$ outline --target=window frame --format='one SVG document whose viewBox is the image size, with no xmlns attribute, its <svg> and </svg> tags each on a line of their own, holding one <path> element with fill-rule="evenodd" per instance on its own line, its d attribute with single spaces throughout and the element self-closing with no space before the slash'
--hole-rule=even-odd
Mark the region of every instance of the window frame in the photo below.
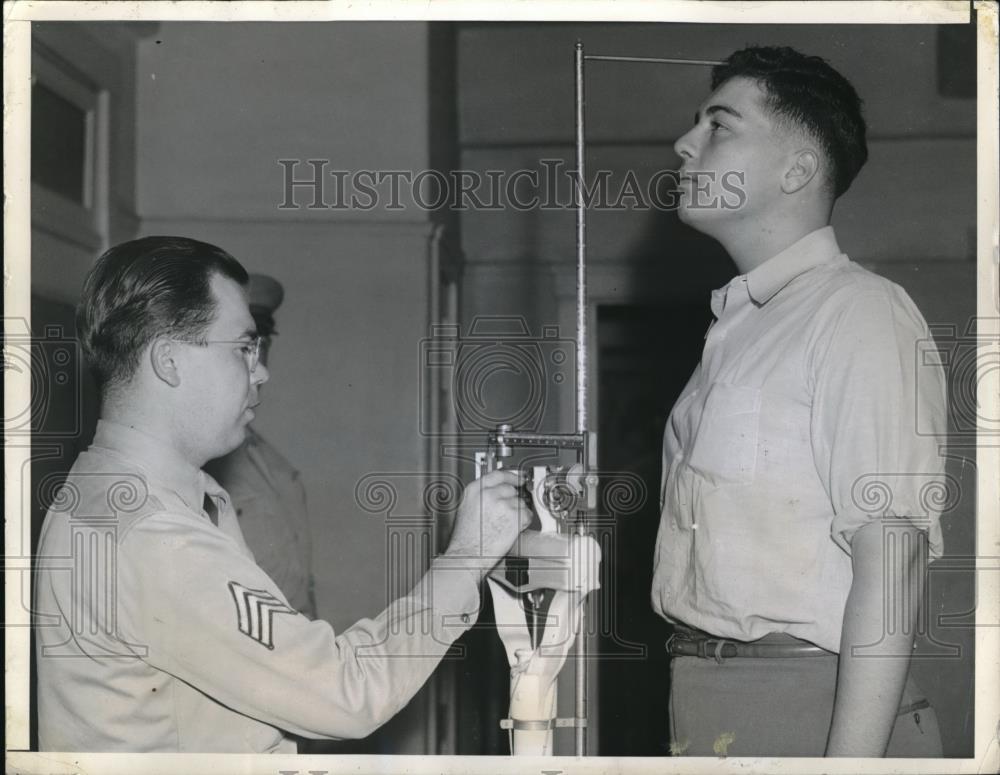
<svg viewBox="0 0 1000 775">
<path fill-rule="evenodd" d="M 107 92 L 43 45 L 33 39 L 32 54 L 32 86 L 40 84 L 58 96 L 82 110 L 85 116 L 84 159 L 82 202 L 78 202 L 31 180 L 32 226 L 74 244 L 97 251 L 106 245 L 108 234 L 108 192 L 109 170 L 108 144 L 109 96 Z"/>
</svg>

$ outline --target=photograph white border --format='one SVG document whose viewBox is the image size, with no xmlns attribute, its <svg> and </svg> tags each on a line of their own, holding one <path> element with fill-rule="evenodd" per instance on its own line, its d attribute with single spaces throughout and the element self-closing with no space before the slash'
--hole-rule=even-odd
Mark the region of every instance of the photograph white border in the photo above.
<svg viewBox="0 0 1000 775">
<path fill-rule="evenodd" d="M 1000 523 L 1000 449 L 984 445 L 978 448 L 977 538 L 976 691 L 975 752 L 973 759 L 899 760 L 826 759 L 546 758 L 478 757 L 291 756 L 53 753 L 29 752 L 29 624 L 27 608 L 29 557 L 5 557 L 6 772 L 11 773 L 223 773 L 342 772 L 359 773 L 556 773 L 775 772 L 814 773 L 895 772 L 994 772 L 1000 770 L 1000 622 L 997 617 L 1000 593 Z M 63 20 L 206 21 L 400 20 L 643 21 L 722 23 L 960 23 L 969 20 L 969 2 L 643 2 L 470 2 L 454 0 L 415 2 L 22 2 L 4 3 L 4 176 L 5 206 L 4 282 L 5 318 L 30 320 L 31 263 L 30 158 L 30 22 Z M 998 132 L 997 3 L 977 1 L 978 25 L 978 158 L 977 203 L 978 314 L 980 319 L 1000 317 L 998 298 Z M 5 528 L 8 547 L 18 545 L 28 511 L 20 483 L 31 452 L 25 441 L 5 444 Z M 985 417 L 1000 417 L 1000 369 L 979 376 L 979 400 Z M 3 370 L 6 405 L 22 406 L 30 395 L 29 373 Z"/>
</svg>

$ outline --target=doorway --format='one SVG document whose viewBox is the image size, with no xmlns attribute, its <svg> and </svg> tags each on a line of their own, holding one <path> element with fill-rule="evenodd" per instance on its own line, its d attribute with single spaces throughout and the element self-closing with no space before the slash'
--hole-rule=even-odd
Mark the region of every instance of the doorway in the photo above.
<svg viewBox="0 0 1000 775">
<path fill-rule="evenodd" d="M 663 645 L 671 632 L 670 626 L 650 608 L 654 550 L 658 528 L 662 433 L 671 408 L 699 359 L 711 313 L 708 305 L 702 301 L 669 305 L 598 305 L 597 322 L 600 471 L 608 472 L 605 483 L 637 477 L 644 492 L 642 502 L 616 513 L 611 507 L 602 541 L 604 552 L 602 578 L 604 596 L 601 607 L 599 695 L 600 699 L 599 751 L 602 756 L 669 756 L 669 661 Z M 602 503 L 613 503 L 615 498 L 603 497 Z"/>
</svg>

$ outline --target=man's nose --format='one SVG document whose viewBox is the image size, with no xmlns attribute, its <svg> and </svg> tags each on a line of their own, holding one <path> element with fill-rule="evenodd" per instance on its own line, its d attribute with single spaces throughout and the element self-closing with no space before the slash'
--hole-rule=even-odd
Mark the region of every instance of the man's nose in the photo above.
<svg viewBox="0 0 1000 775">
<path fill-rule="evenodd" d="M 269 371 L 263 362 L 258 362 L 254 370 L 250 373 L 251 383 L 257 386 L 261 385 L 268 381 L 269 377 Z"/>
<path fill-rule="evenodd" d="M 695 152 L 695 128 L 691 129 L 676 140 L 673 147 L 676 154 L 684 161 L 694 158 Z"/>
</svg>

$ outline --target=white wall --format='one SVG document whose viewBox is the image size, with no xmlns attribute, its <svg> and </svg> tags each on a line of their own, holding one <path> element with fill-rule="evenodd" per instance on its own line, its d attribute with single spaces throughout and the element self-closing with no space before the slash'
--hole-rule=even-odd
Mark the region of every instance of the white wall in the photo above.
<svg viewBox="0 0 1000 775">
<path fill-rule="evenodd" d="M 349 24 L 296 23 L 278 24 L 231 24 L 187 23 L 165 24 L 139 47 L 138 140 L 140 151 L 136 208 L 144 217 L 255 220 L 310 219 L 320 222 L 377 218 L 425 220 L 422 214 L 346 211 L 277 210 L 283 196 L 282 171 L 277 159 L 328 159 L 338 169 L 424 169 L 428 159 L 427 24 L 353 23 Z"/>
</svg>

